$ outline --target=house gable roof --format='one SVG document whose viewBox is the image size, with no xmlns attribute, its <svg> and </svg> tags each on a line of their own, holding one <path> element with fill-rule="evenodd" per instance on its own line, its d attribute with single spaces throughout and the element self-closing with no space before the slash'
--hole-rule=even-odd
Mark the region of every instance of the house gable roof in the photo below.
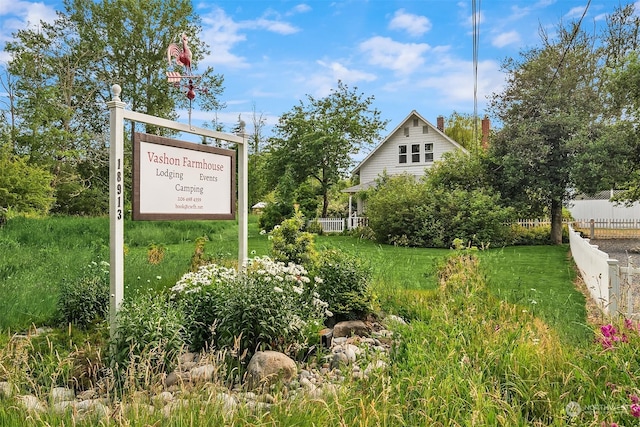
<svg viewBox="0 0 640 427">
<path fill-rule="evenodd" d="M 358 173 L 363 165 L 367 163 L 370 158 L 400 129 L 406 125 L 414 116 L 421 120 L 425 123 L 439 135 L 458 149 L 468 154 L 468 151 L 458 143 L 449 137 L 430 122 L 420 115 L 416 110 L 412 110 L 404 120 L 397 126 L 357 165 L 352 171 L 352 175 Z"/>
</svg>

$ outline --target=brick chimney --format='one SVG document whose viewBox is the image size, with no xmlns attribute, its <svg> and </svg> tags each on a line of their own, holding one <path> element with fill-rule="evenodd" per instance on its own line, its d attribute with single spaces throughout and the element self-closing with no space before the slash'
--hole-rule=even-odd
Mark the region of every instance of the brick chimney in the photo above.
<svg viewBox="0 0 640 427">
<path fill-rule="evenodd" d="M 442 132 L 444 132 L 444 117 L 440 115 L 440 116 L 437 117 L 437 129 Z"/>
<path fill-rule="evenodd" d="M 490 122 L 489 117 L 485 115 L 481 122 L 482 134 L 482 146 L 483 150 L 488 148 L 489 140 L 490 126 Z"/>
</svg>

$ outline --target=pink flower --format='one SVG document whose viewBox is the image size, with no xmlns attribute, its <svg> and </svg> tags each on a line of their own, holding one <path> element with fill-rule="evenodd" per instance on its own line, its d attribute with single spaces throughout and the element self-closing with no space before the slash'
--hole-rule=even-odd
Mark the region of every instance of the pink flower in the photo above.
<svg viewBox="0 0 640 427">
<path fill-rule="evenodd" d="M 629 397 L 630 401 L 631 399 L 632 404 L 638 404 L 640 403 L 640 399 L 637 395 L 633 394 L 630 394 Z"/>
<path fill-rule="evenodd" d="M 625 319 L 624 322 L 625 328 L 630 329 L 634 329 L 633 321 L 630 319 Z"/>
<path fill-rule="evenodd" d="M 630 407 L 630 412 L 633 417 L 640 418 L 640 405 L 637 403 L 633 403 Z"/>
<path fill-rule="evenodd" d="M 617 334 L 617 330 L 616 329 L 613 325 L 610 324 L 601 326 L 601 332 L 605 337 L 610 338 L 616 335 Z"/>
</svg>

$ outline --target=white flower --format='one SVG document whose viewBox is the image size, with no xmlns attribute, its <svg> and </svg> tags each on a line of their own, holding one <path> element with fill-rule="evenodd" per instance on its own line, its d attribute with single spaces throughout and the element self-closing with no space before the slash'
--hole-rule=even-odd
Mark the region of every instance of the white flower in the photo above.
<svg viewBox="0 0 640 427">
<path fill-rule="evenodd" d="M 157 281 L 158 280 L 161 280 L 162 277 L 160 276 L 156 276 Z"/>
<path fill-rule="evenodd" d="M 303 293 L 303 289 L 302 287 L 294 286 L 293 287 L 292 286 L 293 290 L 293 291 L 300 295 Z"/>
<path fill-rule="evenodd" d="M 256 253 L 255 249 L 254 251 L 253 249 L 251 252 L 251 255 L 255 255 Z"/>
<path fill-rule="evenodd" d="M 537 301 L 535 300 L 531 300 L 531 304 L 537 304 Z"/>
<path fill-rule="evenodd" d="M 279 287 L 275 286 L 274 286 L 273 290 L 276 292 L 281 293 L 283 293 L 283 289 Z"/>
<path fill-rule="evenodd" d="M 326 309 L 328 310 L 325 310 L 325 315 L 328 317 L 332 317 L 333 315 L 333 314 L 330 310 Z"/>
<path fill-rule="evenodd" d="M 323 279 L 320 277 L 316 276 L 315 278 L 314 276 L 314 281 L 319 284 L 323 283 Z"/>
<path fill-rule="evenodd" d="M 264 229 L 260 231 L 260 235 L 265 235 L 267 233 L 266 230 L 264 230 Z"/>
</svg>

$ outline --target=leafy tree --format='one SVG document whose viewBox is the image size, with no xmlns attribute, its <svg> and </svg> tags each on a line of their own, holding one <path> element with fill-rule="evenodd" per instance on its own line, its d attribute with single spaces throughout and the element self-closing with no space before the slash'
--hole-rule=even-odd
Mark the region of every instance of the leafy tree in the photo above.
<svg viewBox="0 0 640 427">
<path fill-rule="evenodd" d="M 167 45 L 177 40 L 181 32 L 188 34 L 194 65 L 207 51 L 207 47 L 198 37 L 201 32 L 200 22 L 189 0 L 133 2 L 125 0 L 65 0 L 63 9 L 52 24 L 41 22 L 37 30 L 29 29 L 18 31 L 5 47 L 12 57 L 6 68 L 15 81 L 6 78 L 15 95 L 8 106 L 16 131 L 13 139 L 16 152 L 29 155 L 30 162 L 46 165 L 54 174 L 54 186 L 66 187 L 57 196 L 77 196 L 81 190 L 100 194 L 95 184 L 109 178 L 101 164 L 106 148 L 103 136 L 109 128 L 105 117 L 105 102 L 111 99 L 110 88 L 115 82 L 123 88 L 123 99 L 134 110 L 167 118 L 175 118 L 175 108 L 184 107 L 190 102 L 181 90 L 167 83 L 165 74 L 170 68 L 166 55 Z M 204 110 L 222 107 L 217 98 L 222 91 L 222 76 L 214 75 L 212 68 L 206 68 L 197 83 L 208 88 L 208 93 L 200 93 L 196 99 Z M 59 205 L 74 206 L 72 200 L 59 200 Z M 88 163 L 98 163 L 89 169 L 81 165 Z M 146 132 L 155 132 L 154 128 L 147 125 Z M 88 179 L 86 173 L 90 171 L 94 174 Z M 131 131 L 136 127 L 132 122 Z"/>
<path fill-rule="evenodd" d="M 0 208 L 10 209 L 16 212 L 25 213 L 47 214 L 53 201 L 52 193 L 53 191 L 50 184 L 52 177 L 48 171 L 28 163 L 25 157 L 12 154 L 7 146 L 0 148 L 0 188 Z"/>
<path fill-rule="evenodd" d="M 455 111 L 449 117 L 445 119 L 445 134 L 452 139 L 457 142 L 472 153 L 477 153 L 482 141 L 481 130 L 482 128 L 480 119 L 474 118 L 472 114 L 459 113 Z"/>
<path fill-rule="evenodd" d="M 582 31 L 578 23 L 558 27 L 556 39 L 550 39 L 541 29 L 542 47 L 535 47 L 521 53 L 521 60 L 508 59 L 503 66 L 508 75 L 506 86 L 502 92 L 494 95 L 490 104 L 493 111 L 504 126 L 496 135 L 490 148 L 493 164 L 494 185 L 504 197 L 521 207 L 528 207 L 531 214 L 549 213 L 552 221 L 552 241 L 557 244 L 562 243 L 562 205 L 569 198 L 574 184 L 574 172 L 578 164 L 576 154 L 588 149 L 589 141 L 585 139 L 584 127 L 595 121 L 598 114 L 599 96 L 597 88 L 598 69 L 598 57 L 592 37 Z"/>
<path fill-rule="evenodd" d="M 276 183 L 284 171 L 289 171 L 296 183 L 300 184 L 310 177 L 316 180 L 320 185 L 323 198 L 322 215 L 326 215 L 329 203 L 329 189 L 345 175 L 352 163 L 352 156 L 378 139 L 381 131 L 387 122 L 380 119 L 380 112 L 372 106 L 374 96 L 367 97 L 339 81 L 337 88 L 324 98 L 317 99 L 308 94 L 306 104 L 302 101 L 291 110 L 282 115 L 274 130 L 275 136 L 270 139 L 268 145 L 271 155 L 269 163 L 271 181 Z"/>
</svg>

